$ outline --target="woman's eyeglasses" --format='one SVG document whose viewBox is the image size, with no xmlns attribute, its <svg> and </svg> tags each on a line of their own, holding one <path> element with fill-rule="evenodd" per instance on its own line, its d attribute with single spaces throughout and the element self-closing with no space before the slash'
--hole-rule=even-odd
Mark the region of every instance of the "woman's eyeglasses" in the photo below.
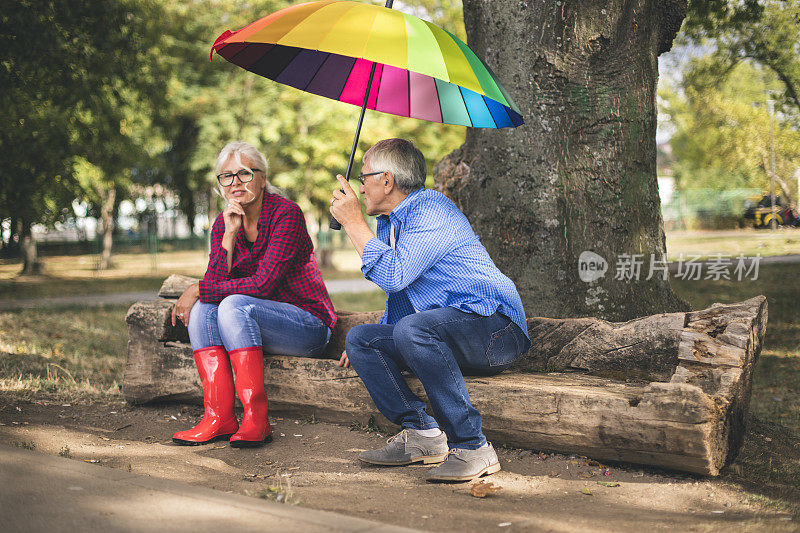
<svg viewBox="0 0 800 533">
<path fill-rule="evenodd" d="M 241 183 L 247 183 L 252 181 L 254 172 L 262 171 L 260 169 L 255 168 L 251 169 L 242 169 L 234 173 L 227 172 L 219 174 L 216 177 L 219 183 L 224 187 L 230 186 L 234 183 L 234 178 L 237 177 Z"/>
</svg>

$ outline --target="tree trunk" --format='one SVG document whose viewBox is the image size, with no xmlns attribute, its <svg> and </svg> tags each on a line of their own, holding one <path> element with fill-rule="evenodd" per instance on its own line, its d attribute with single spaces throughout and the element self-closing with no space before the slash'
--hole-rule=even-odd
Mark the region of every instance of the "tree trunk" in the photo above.
<svg viewBox="0 0 800 533">
<path fill-rule="evenodd" d="M 114 208 L 116 197 L 116 190 L 112 187 L 107 190 L 101 192 L 102 203 L 101 208 L 101 220 L 103 235 L 103 244 L 100 261 L 98 267 L 101 271 L 112 267 L 112 252 L 114 221 Z"/>
<path fill-rule="evenodd" d="M 19 222 L 17 217 L 12 214 L 10 220 L 9 238 L 8 239 L 7 251 L 8 257 L 16 257 L 19 249 L 19 244 L 17 239 L 18 235 L 19 227 L 18 229 Z"/>
<path fill-rule="evenodd" d="M 41 269 L 41 265 L 39 259 L 35 240 L 33 238 L 31 229 L 32 223 L 23 220 L 22 227 L 20 234 L 22 247 L 23 263 L 23 268 L 22 275 L 34 275 L 40 273 Z"/>
<path fill-rule="evenodd" d="M 6 256 L 8 244 L 5 237 L 4 226 L 5 221 L 8 220 L 4 216 L 0 215 L 0 256 Z"/>
<path fill-rule="evenodd" d="M 648 281 L 651 257 L 658 267 L 665 258 L 665 242 L 656 177 L 656 117 L 655 96 L 658 54 L 668 50 L 685 14 L 686 0 L 520 2 L 508 0 L 464 0 L 464 16 L 470 46 L 491 66 L 519 106 L 527 124 L 511 130 L 468 129 L 465 143 L 435 167 L 436 185 L 457 203 L 468 218 L 497 265 L 516 283 L 529 316 L 571 317 L 592 316 L 618 321 L 651 314 L 689 308 L 673 292 L 658 270 Z M 642 261 L 638 277 L 634 268 L 616 269 L 627 264 Z"/>
<path fill-rule="evenodd" d="M 319 209 L 317 238 L 317 245 L 316 255 L 317 263 L 320 268 L 333 269 L 332 256 L 332 251 L 329 232 L 327 230 L 327 225 L 324 221 L 326 220 L 327 211 L 323 208 Z"/>
</svg>

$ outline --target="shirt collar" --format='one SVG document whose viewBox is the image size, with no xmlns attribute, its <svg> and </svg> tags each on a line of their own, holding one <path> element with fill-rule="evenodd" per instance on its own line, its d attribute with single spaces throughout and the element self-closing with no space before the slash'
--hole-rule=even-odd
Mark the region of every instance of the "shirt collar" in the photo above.
<svg viewBox="0 0 800 533">
<path fill-rule="evenodd" d="M 411 192 L 390 212 L 389 217 L 390 221 L 397 227 L 405 217 L 408 210 L 414 201 L 414 198 L 420 194 L 425 189 L 422 187 Z"/>
</svg>

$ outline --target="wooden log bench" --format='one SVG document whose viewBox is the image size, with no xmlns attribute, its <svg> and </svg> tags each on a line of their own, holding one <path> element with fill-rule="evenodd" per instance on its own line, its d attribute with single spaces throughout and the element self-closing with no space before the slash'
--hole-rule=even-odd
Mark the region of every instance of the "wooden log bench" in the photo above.
<svg viewBox="0 0 800 533">
<path fill-rule="evenodd" d="M 529 318 L 527 323 L 534 346 L 510 369 L 494 377 L 467 377 L 467 384 L 473 403 L 482 414 L 484 431 L 492 442 L 523 448 L 581 454 L 600 460 L 630 462 L 714 476 L 734 458 L 743 437 L 745 417 L 749 403 L 754 367 L 761 350 L 767 319 L 767 301 L 763 295 L 736 304 L 716 305 L 701 311 L 653 315 L 623 323 L 612 323 L 593 318 L 561 319 Z M 176 298 L 196 279 L 173 275 L 162 285 L 158 300 L 136 302 L 126 316 L 130 335 L 123 388 L 125 399 L 132 404 L 169 401 L 202 403 L 201 387 L 184 326 L 172 327 L 169 313 Z M 354 370 L 337 367 L 347 330 L 358 324 L 377 322 L 382 314 L 342 312 L 323 360 L 275 355 L 265 357 L 265 382 L 272 412 L 342 423 L 367 420 L 371 415 L 384 422 Z M 424 399 L 424 393 L 417 379 L 409 376 L 410 387 Z"/>
</svg>

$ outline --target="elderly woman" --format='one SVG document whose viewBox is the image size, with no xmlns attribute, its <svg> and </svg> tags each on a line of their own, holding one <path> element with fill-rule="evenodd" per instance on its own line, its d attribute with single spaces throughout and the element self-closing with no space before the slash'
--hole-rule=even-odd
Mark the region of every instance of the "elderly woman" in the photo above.
<svg viewBox="0 0 800 533">
<path fill-rule="evenodd" d="M 303 215 L 297 204 L 275 193 L 266 178 L 267 163 L 264 156 L 252 146 L 243 142 L 231 142 L 221 150 L 216 163 L 216 176 L 227 206 L 214 222 L 211 234 L 210 259 L 204 279 L 186 289 L 172 310 L 172 321 L 180 320 L 187 325 L 195 360 L 203 387 L 205 415 L 196 427 L 173 434 L 173 442 L 185 445 L 198 445 L 229 438 L 231 447 L 251 447 L 270 442 L 272 430 L 267 418 L 268 404 L 264 388 L 263 352 L 302 356 L 318 356 L 324 350 L 336 321 L 336 315 L 316 263 Z M 238 424 L 234 411 L 234 391 L 245 407 L 242 422 Z"/>
</svg>

